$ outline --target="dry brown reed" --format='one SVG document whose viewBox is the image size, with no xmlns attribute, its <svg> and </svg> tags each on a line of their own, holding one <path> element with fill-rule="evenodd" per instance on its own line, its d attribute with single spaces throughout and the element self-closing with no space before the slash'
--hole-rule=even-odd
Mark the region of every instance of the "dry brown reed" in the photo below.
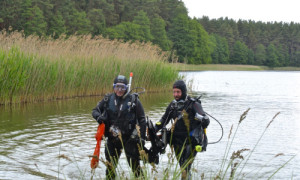
<svg viewBox="0 0 300 180">
<path fill-rule="evenodd" d="M 149 43 L 142 43 L 138 42 L 132 43 L 124 43 L 120 41 L 114 41 L 98 36 L 93 38 L 89 35 L 79 36 L 72 35 L 66 39 L 63 35 L 60 39 L 50 39 L 52 38 L 44 39 L 40 38 L 37 36 L 31 35 L 25 38 L 23 34 L 19 32 L 14 32 L 8 33 L 5 31 L 0 32 L 0 49 L 9 49 L 10 47 L 17 46 L 23 51 L 28 53 L 40 55 L 44 57 L 51 57 L 51 59 L 59 59 L 64 56 L 64 60 L 72 61 L 74 57 L 75 58 L 82 58 L 86 60 L 86 57 L 94 57 L 94 60 L 103 59 L 109 58 L 113 56 L 117 59 L 126 60 L 130 59 L 158 61 L 165 61 L 167 56 L 164 52 L 160 51 L 159 47 L 153 45 Z"/>
<path fill-rule="evenodd" d="M 279 153 L 274 156 L 275 158 L 281 156 L 285 155 L 283 154 L 285 153 Z"/>
<path fill-rule="evenodd" d="M 249 107 L 240 117 L 239 124 L 245 119 L 250 109 Z"/>
<path fill-rule="evenodd" d="M 232 133 L 233 126 L 232 124 L 228 137 L 229 140 Z"/>
<path fill-rule="evenodd" d="M 274 120 L 280 113 L 281 112 L 277 112 L 272 119 L 268 124 L 266 128 L 268 128 Z"/>
<path fill-rule="evenodd" d="M 171 84 L 178 76 L 177 70 L 168 63 L 166 61 L 168 54 L 162 52 L 159 48 L 148 43 L 125 43 L 118 41 L 113 41 L 100 37 L 101 36 L 92 38 L 88 35 L 82 36 L 71 36 L 67 38 L 62 36 L 60 39 L 42 38 L 33 35 L 25 38 L 21 32 L 14 32 L 8 33 L 3 30 L 0 34 L 0 55 L 4 57 L 3 63 L 13 72 L 18 67 L 19 76 L 9 77 L 5 74 L 1 76 L 1 66 L 0 69 L 0 77 L 5 78 L 12 83 L 0 84 L 0 88 L 4 89 L 5 96 L 0 94 L 0 104 L 24 102 L 41 101 L 73 97 L 95 95 L 102 95 L 112 90 L 112 82 L 116 75 L 121 74 L 128 76 L 130 72 L 133 72 L 133 87 L 144 87 L 148 92 L 155 91 L 168 90 Z M 20 70 L 25 62 L 28 67 Z M 13 68 L 10 62 L 17 62 Z M 12 60 L 11 54 L 17 54 Z M 20 78 L 25 82 L 20 85 Z M 11 88 L 9 86 L 13 87 L 18 85 L 17 89 Z M 20 59 L 29 59 L 25 60 L 20 61 Z"/>
<path fill-rule="evenodd" d="M 72 161 L 69 157 L 63 154 L 62 154 L 58 156 L 58 158 L 62 158 L 68 160 L 68 161 Z"/>
</svg>

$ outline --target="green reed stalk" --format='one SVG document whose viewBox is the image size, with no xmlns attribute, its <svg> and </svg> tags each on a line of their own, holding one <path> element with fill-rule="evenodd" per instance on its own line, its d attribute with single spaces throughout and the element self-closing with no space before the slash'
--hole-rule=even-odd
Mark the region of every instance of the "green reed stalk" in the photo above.
<svg viewBox="0 0 300 180">
<path fill-rule="evenodd" d="M 43 40 L 33 36 L 25 38 L 19 33 L 15 33 L 8 34 L 0 32 L 0 96 L 0 104 L 7 104 L 27 102 L 42 101 L 69 98 L 79 96 L 102 95 L 112 90 L 112 84 L 113 80 L 119 73 L 128 76 L 131 71 L 134 75 L 133 80 L 133 87 L 143 87 L 148 91 L 163 91 L 168 90 L 173 81 L 178 77 L 178 73 L 176 69 L 166 62 L 166 55 L 159 53 L 157 48 L 148 44 L 134 44 L 122 43 L 99 38 L 92 39 L 87 36 L 79 37 L 73 36 L 68 39 L 49 40 Z"/>
</svg>

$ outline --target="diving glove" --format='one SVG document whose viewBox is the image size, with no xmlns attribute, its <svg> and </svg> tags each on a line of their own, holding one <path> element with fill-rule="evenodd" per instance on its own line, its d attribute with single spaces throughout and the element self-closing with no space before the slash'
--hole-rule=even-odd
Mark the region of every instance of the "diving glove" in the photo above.
<svg viewBox="0 0 300 180">
<path fill-rule="evenodd" d="M 107 119 L 107 117 L 106 113 L 101 114 L 99 117 L 98 115 L 97 122 L 100 124 L 105 123 Z"/>
</svg>

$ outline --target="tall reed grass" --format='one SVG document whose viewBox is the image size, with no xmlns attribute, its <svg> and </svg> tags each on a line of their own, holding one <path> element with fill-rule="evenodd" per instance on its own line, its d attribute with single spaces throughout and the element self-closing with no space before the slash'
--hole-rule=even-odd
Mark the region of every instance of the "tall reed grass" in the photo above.
<svg viewBox="0 0 300 180">
<path fill-rule="evenodd" d="M 134 75 L 133 80 L 133 87 L 144 87 L 148 91 L 160 91 L 169 89 L 170 85 L 178 76 L 177 69 L 173 67 L 166 61 L 167 55 L 159 50 L 159 48 L 150 44 L 136 43 L 124 43 L 117 41 L 113 41 L 100 37 L 80 36 L 62 37 L 59 39 L 45 39 L 34 36 L 24 37 L 22 33 L 16 32 L 8 33 L 4 31 L 0 33 L 0 104 L 41 101 L 80 96 L 99 95 L 112 91 L 112 86 L 113 80 L 119 73 L 128 76 L 131 71 Z"/>
</svg>

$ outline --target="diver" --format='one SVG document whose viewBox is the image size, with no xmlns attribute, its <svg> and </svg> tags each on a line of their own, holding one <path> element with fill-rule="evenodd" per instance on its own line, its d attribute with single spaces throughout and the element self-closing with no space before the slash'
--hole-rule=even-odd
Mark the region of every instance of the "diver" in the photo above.
<svg viewBox="0 0 300 180">
<path fill-rule="evenodd" d="M 190 179 L 190 174 L 189 172 L 195 157 L 198 152 L 206 151 L 207 143 L 207 137 L 205 133 L 205 130 L 208 126 L 210 122 L 209 118 L 205 113 L 202 107 L 201 102 L 198 98 L 192 98 L 187 95 L 187 90 L 186 85 L 183 80 L 177 80 L 173 85 L 173 93 L 174 99 L 168 106 L 164 114 L 160 120 L 155 124 L 155 128 L 156 132 L 162 129 L 163 137 L 165 132 L 167 134 L 166 139 L 164 143 L 169 143 L 170 146 L 175 152 L 176 157 L 182 169 L 182 179 Z M 172 126 L 175 128 L 168 129 L 166 132 L 166 126 L 172 119 Z"/>
<path fill-rule="evenodd" d="M 100 124 L 105 122 L 105 136 L 107 139 L 105 146 L 105 156 L 107 161 L 106 174 L 106 179 L 115 179 L 116 174 L 115 169 L 118 163 L 119 158 L 121 154 L 121 150 L 124 148 L 126 157 L 130 167 L 131 167 L 134 174 L 137 177 L 141 176 L 142 174 L 140 166 L 140 156 L 138 147 L 140 142 L 142 147 L 144 146 L 144 142 L 146 129 L 146 125 L 144 109 L 141 103 L 136 94 L 130 94 L 128 91 L 128 82 L 125 76 L 119 74 L 114 80 L 113 89 L 115 93 L 108 94 L 103 98 L 93 110 L 92 113 L 93 118 Z"/>
</svg>

